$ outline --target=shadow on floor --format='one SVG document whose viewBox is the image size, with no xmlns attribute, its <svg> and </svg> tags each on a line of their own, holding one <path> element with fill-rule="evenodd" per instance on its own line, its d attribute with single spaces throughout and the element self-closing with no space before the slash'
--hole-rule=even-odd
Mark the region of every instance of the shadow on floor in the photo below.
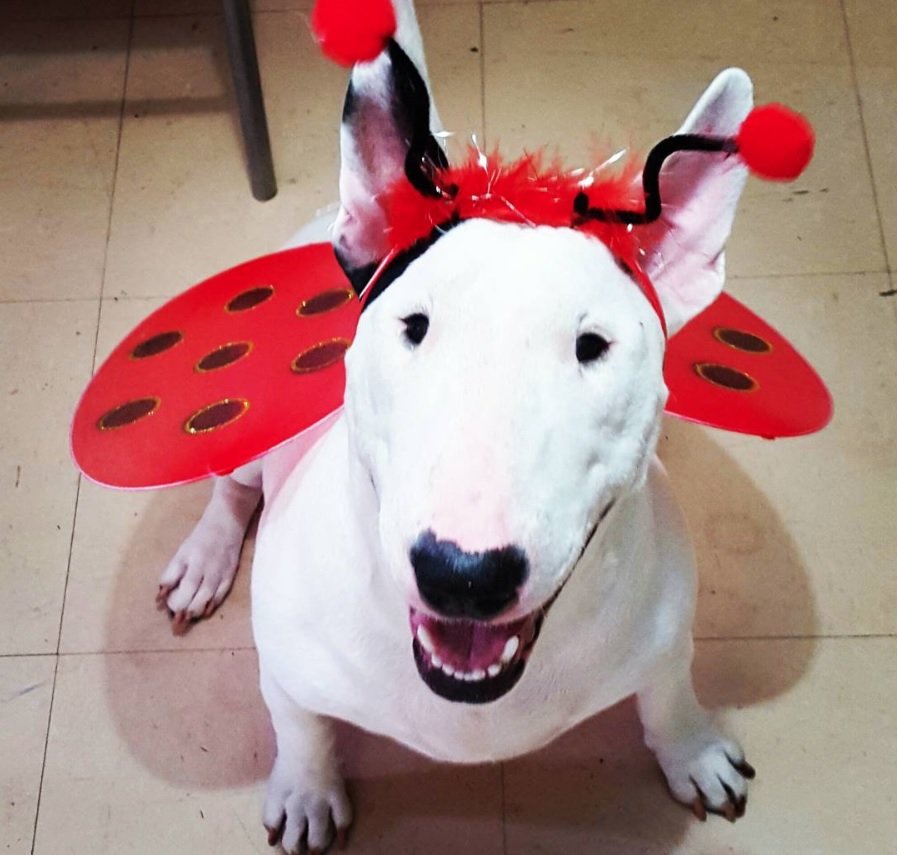
<svg viewBox="0 0 897 855">
<path fill-rule="evenodd" d="M 493 837 L 495 823 L 504 828 L 508 851 L 571 851 L 591 841 L 636 841 L 647 852 L 664 852 L 684 835 L 692 816 L 669 798 L 659 770 L 644 745 L 633 702 L 627 701 L 582 724 L 542 751 L 503 765 L 462 768 L 435 765 L 387 741 L 341 725 L 340 740 L 359 817 L 355 833 L 362 849 L 417 835 L 422 851 L 497 852 L 503 844 Z M 782 661 L 782 645 L 757 643 L 743 656 L 722 638 L 760 636 L 769 629 L 770 616 L 785 614 L 793 634 L 810 635 L 815 629 L 814 601 L 805 570 L 789 534 L 761 491 L 709 434 L 677 423 L 666 427 L 662 453 L 694 529 L 701 579 L 698 631 L 696 678 L 700 699 L 713 709 L 756 704 L 785 693 L 801 678 L 813 655 L 813 641 L 788 646 L 795 661 Z M 264 779 L 270 766 L 273 747 L 266 713 L 258 693 L 254 650 L 202 650 L 206 625 L 197 625 L 183 641 L 179 654 L 127 653 L 108 657 L 108 700 L 125 743 L 153 774 L 187 788 L 225 789 Z M 124 650 L 152 607 L 149 595 L 162 564 L 193 520 L 171 518 L 174 501 L 161 494 L 149 501 L 136 541 L 164 544 L 157 566 L 121 573 L 109 626 L 109 647 Z M 247 597 L 247 565 L 236 597 Z M 200 513 L 202 494 L 198 489 L 195 516 Z M 738 732 L 736 712 L 729 717 L 734 732 Z M 165 629 L 162 615 L 154 631 Z"/>
</svg>

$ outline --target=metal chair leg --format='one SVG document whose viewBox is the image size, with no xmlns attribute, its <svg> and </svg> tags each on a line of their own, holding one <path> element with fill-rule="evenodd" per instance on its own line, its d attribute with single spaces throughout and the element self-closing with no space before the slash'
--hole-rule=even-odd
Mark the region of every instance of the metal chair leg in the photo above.
<svg viewBox="0 0 897 855">
<path fill-rule="evenodd" d="M 248 0 L 223 0 L 224 17 L 227 45 L 248 164 L 252 193 L 257 200 L 264 201 L 273 197 L 277 191 L 270 141 L 263 99 L 251 18 Z"/>
</svg>

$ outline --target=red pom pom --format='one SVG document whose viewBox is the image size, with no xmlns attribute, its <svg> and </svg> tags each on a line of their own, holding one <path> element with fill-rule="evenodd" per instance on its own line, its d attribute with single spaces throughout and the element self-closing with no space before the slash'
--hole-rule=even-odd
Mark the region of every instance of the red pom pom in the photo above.
<svg viewBox="0 0 897 855">
<path fill-rule="evenodd" d="M 739 153 L 751 171 L 764 178 L 776 180 L 792 180 L 801 174 L 812 157 L 815 139 L 812 127 L 803 116 L 780 104 L 770 104 L 753 109 L 742 124 L 737 137 Z"/>
<path fill-rule="evenodd" d="M 317 0 L 311 19 L 312 30 L 324 54 L 337 63 L 346 66 L 375 59 L 383 50 L 388 40 L 394 35 L 396 28 L 396 18 L 391 0 Z"/>
</svg>

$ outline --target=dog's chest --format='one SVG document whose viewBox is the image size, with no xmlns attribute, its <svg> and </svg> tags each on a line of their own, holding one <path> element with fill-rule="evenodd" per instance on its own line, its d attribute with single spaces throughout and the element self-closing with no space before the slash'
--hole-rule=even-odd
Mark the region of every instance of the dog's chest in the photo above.
<svg viewBox="0 0 897 855">
<path fill-rule="evenodd" d="M 500 700 L 484 705 L 453 703 L 438 697 L 424 684 L 414 665 L 411 634 L 405 614 L 376 611 L 359 597 L 341 601 L 338 612 L 329 613 L 320 602 L 269 614 L 267 628 L 256 630 L 260 656 L 281 685 L 299 706 L 389 737 L 433 758 L 455 762 L 482 762 L 521 755 L 547 743 L 583 719 L 612 704 L 633 691 L 639 666 L 632 658 L 623 668 L 615 652 L 602 651 L 597 640 L 584 637 L 561 639 L 562 630 L 548 622 L 520 683 Z"/>
<path fill-rule="evenodd" d="M 301 461 L 267 514 L 258 537 L 253 575 L 253 625 L 262 666 L 300 706 L 390 737 L 434 758 L 459 762 L 487 761 L 523 754 L 545 744 L 575 724 L 633 692 L 656 661 L 663 641 L 655 634 L 657 591 L 640 590 L 637 584 L 603 586 L 593 568 L 579 568 L 548 615 L 522 679 L 506 696 L 486 705 L 452 703 L 431 692 L 415 669 L 406 598 L 392 579 L 374 567 L 369 550 L 346 508 L 350 480 L 340 464 L 344 456 L 339 424 Z"/>
</svg>

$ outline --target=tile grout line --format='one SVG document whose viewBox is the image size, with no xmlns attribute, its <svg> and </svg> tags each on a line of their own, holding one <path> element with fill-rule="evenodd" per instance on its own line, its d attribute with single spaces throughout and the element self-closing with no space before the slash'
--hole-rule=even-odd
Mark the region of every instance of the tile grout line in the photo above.
<svg viewBox="0 0 897 855">
<path fill-rule="evenodd" d="M 53 304 L 68 303 L 89 302 L 97 300 L 96 296 L 88 297 L 62 297 L 54 298 L 50 297 L 30 298 L 0 298 L 0 305 L 33 304 Z"/>
<path fill-rule="evenodd" d="M 826 633 L 811 635 L 798 635 L 778 634 L 746 636 L 694 636 L 694 643 L 709 642 L 753 642 L 776 641 L 806 641 L 829 640 L 833 641 L 844 640 L 876 640 L 897 638 L 897 633 Z"/>
<path fill-rule="evenodd" d="M 744 274 L 727 274 L 727 282 L 762 280 L 823 278 L 855 276 L 870 276 L 885 275 L 897 281 L 897 269 L 881 268 L 861 270 L 846 270 L 823 272 L 756 273 Z M 49 304 L 88 302 L 99 299 L 94 297 L 0 299 L 0 305 L 9 305 L 32 304 L 38 305 Z M 116 295 L 102 293 L 99 298 L 103 302 L 111 301 L 116 302 L 162 300 L 171 300 L 176 294 L 149 294 L 143 293 Z M 483 142 L 485 148 L 485 135 Z"/>
<path fill-rule="evenodd" d="M 893 269 L 889 255 L 882 217 L 875 174 L 869 143 L 869 137 L 863 107 L 850 28 L 846 7 L 845 0 L 839 0 L 852 80 L 863 139 L 866 162 L 870 180 L 873 201 L 877 218 L 879 239 L 887 270 L 889 274 Z"/>
<path fill-rule="evenodd" d="M 129 74 L 130 73 L 131 55 L 135 24 L 134 7 L 137 0 L 131 0 L 131 13 L 128 33 L 122 94 L 119 112 L 119 118 L 118 137 L 113 168 L 109 211 L 107 219 L 107 228 L 106 241 L 101 281 L 97 328 L 92 369 L 96 368 L 96 351 L 99 335 L 99 324 L 103 300 L 106 298 L 105 285 L 115 199 L 115 195 L 120 159 Z"/>
<path fill-rule="evenodd" d="M 60 659 L 59 653 L 60 649 L 66 599 L 70 573 L 81 487 L 83 480 L 79 473 L 74 504 L 69 548 L 56 642 L 53 681 L 48 712 L 45 738 L 35 811 L 30 852 L 34 855 L 42 798 L 43 789 Z M 103 289 L 108 253 L 116 179 L 118 169 L 130 57 L 134 27 L 133 11 L 136 0 L 131 0 L 122 91 L 116 152 L 110 191 L 109 214 L 107 222 L 107 233 L 101 281 L 100 298 L 97 302 L 96 323 L 91 374 L 95 365 L 102 305 Z"/>
<path fill-rule="evenodd" d="M 12 659 L 43 658 L 53 657 L 54 659 L 84 657 L 175 654 L 180 655 L 225 652 L 251 652 L 257 649 L 252 645 L 227 645 L 211 647 L 113 649 L 105 650 L 76 650 L 57 653 L 34 652 L 0 653 L 0 661 Z M 835 641 L 880 640 L 897 639 L 897 632 L 884 633 L 835 633 L 812 635 L 791 635 L 783 634 L 744 636 L 695 636 L 693 640 L 697 643 L 710 642 L 729 642 L 808 641 Z"/>
<path fill-rule="evenodd" d="M 54 668 L 50 701 L 48 709 L 46 729 L 41 768 L 38 786 L 38 791 L 35 809 L 35 813 L 32 831 L 32 840 L 30 850 L 31 855 L 34 855 L 36 840 L 36 835 L 40 810 L 43 786 L 48 748 L 53 707 L 55 695 L 59 665 L 59 658 L 58 655 L 54 657 Z"/>
</svg>

